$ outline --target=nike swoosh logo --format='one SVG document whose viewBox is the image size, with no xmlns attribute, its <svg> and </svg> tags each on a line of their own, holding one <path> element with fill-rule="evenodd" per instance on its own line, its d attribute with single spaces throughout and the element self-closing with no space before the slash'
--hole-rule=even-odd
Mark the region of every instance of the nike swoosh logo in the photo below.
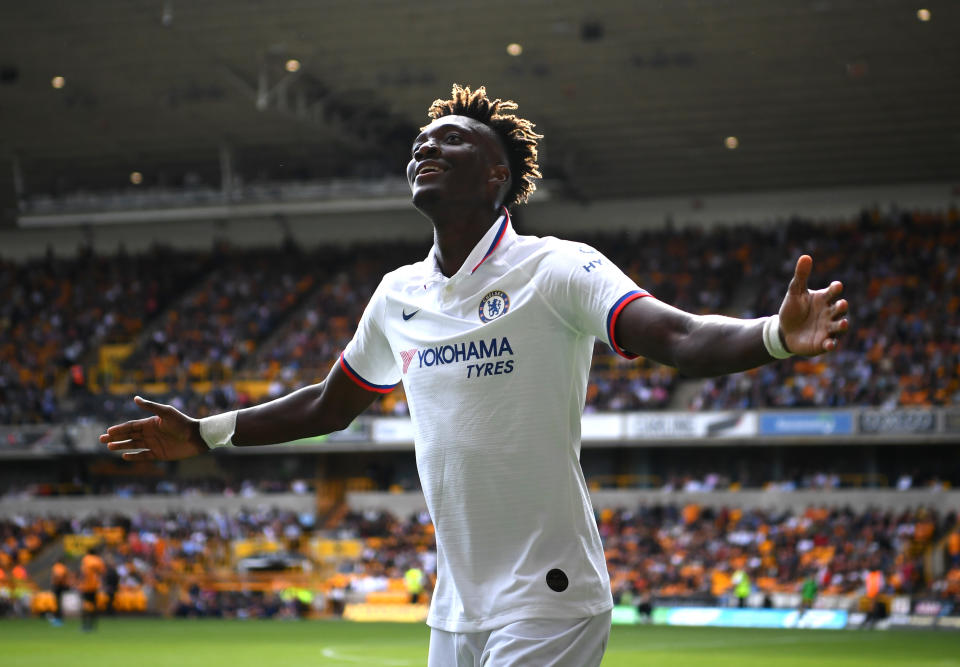
<svg viewBox="0 0 960 667">
<path fill-rule="evenodd" d="M 405 310 L 403 310 L 402 315 L 402 316 L 405 321 L 409 320 L 415 316 L 416 314 L 420 312 L 420 309 L 419 309 L 409 314 L 407 314 Z"/>
</svg>

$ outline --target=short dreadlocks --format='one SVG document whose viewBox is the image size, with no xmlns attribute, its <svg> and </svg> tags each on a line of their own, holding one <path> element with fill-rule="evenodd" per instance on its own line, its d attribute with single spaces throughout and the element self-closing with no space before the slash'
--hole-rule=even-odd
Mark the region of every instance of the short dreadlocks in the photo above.
<svg viewBox="0 0 960 667">
<path fill-rule="evenodd" d="M 504 200 L 506 207 L 525 203 L 536 188 L 535 179 L 542 177 L 537 160 L 537 142 L 542 136 L 534 131 L 534 124 L 526 119 L 501 112 L 517 110 L 517 104 L 510 100 L 488 99 L 484 85 L 473 91 L 468 87 L 453 84 L 451 100 L 436 99 L 428 109 L 428 115 L 432 120 L 451 115 L 459 115 L 471 118 L 493 129 L 506 149 L 512 181 Z"/>
</svg>

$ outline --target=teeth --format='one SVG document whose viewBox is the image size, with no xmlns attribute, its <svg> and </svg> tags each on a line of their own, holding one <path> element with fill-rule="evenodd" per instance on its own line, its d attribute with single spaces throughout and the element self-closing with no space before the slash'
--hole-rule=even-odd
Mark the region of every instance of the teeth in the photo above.
<svg viewBox="0 0 960 667">
<path fill-rule="evenodd" d="M 427 166 L 422 168 L 421 168 L 419 172 L 420 174 L 429 173 L 439 172 L 440 170 L 439 168 L 432 166 Z"/>
</svg>

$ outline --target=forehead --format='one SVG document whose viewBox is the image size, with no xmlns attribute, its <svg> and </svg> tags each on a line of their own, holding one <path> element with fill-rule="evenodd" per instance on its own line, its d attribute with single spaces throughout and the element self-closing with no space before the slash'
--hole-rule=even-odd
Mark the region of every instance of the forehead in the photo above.
<svg viewBox="0 0 960 667">
<path fill-rule="evenodd" d="M 468 132 L 492 141 L 498 141 L 496 134 L 490 127 L 470 117 L 458 115 L 448 115 L 434 120 L 429 124 L 421 128 L 421 132 L 416 139 L 419 140 L 425 137 L 455 129 Z"/>
</svg>

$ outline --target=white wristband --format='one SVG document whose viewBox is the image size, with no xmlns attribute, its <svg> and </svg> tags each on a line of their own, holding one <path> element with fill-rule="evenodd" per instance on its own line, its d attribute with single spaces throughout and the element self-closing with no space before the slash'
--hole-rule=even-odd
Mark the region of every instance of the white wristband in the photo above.
<svg viewBox="0 0 960 667">
<path fill-rule="evenodd" d="M 795 355 L 786 348 L 786 347 L 780 336 L 780 326 L 779 315 L 774 315 L 766 318 L 763 328 L 763 342 L 768 353 L 775 359 L 784 359 Z"/>
<path fill-rule="evenodd" d="M 235 431 L 237 416 L 238 412 L 236 410 L 200 419 L 199 424 L 200 434 L 205 443 L 212 449 L 220 447 L 233 446 L 232 437 Z"/>
</svg>

